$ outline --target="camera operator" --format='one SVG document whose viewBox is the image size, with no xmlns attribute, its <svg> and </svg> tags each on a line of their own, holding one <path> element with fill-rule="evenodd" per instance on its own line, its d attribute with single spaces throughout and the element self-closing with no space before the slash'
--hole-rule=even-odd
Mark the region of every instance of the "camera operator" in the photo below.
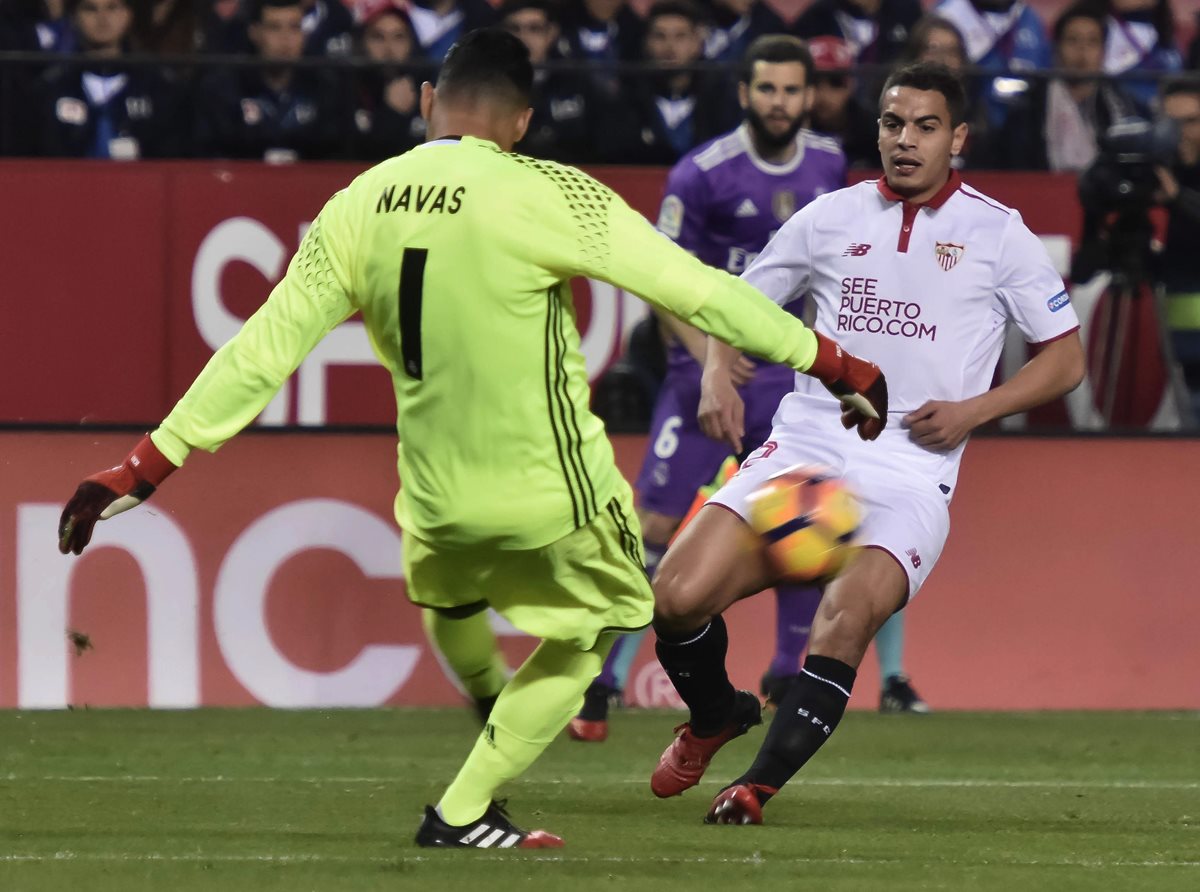
<svg viewBox="0 0 1200 892">
<path fill-rule="evenodd" d="M 1173 162 L 1169 165 L 1159 165 L 1154 168 L 1160 185 L 1157 196 L 1168 212 L 1168 228 L 1165 246 L 1160 258 L 1159 276 L 1166 294 L 1166 321 L 1175 355 L 1181 367 L 1190 396 L 1193 425 L 1200 416 L 1200 259 L 1197 249 L 1200 244 L 1200 80 L 1168 82 L 1161 93 L 1161 111 L 1178 126 L 1179 138 Z"/>
</svg>

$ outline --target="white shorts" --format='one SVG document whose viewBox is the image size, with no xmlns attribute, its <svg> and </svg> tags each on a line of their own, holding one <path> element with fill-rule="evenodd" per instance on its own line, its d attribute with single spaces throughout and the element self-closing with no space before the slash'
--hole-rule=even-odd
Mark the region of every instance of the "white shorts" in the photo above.
<svg viewBox="0 0 1200 892">
<path fill-rule="evenodd" d="M 747 498 L 768 478 L 797 464 L 820 464 L 845 481 L 864 505 L 864 518 L 856 544 L 883 549 L 894 558 L 908 576 L 909 600 L 914 597 L 938 560 L 949 532 L 949 501 L 956 473 L 940 481 L 934 468 L 946 468 L 942 460 L 930 463 L 931 467 L 914 466 L 907 431 L 898 428 L 899 417 L 893 416 L 886 431 L 874 442 L 860 441 L 856 432 L 843 430 L 837 411 L 807 414 L 803 423 L 776 423 L 769 440 L 747 458 L 735 476 L 708 500 L 748 519 Z"/>
</svg>

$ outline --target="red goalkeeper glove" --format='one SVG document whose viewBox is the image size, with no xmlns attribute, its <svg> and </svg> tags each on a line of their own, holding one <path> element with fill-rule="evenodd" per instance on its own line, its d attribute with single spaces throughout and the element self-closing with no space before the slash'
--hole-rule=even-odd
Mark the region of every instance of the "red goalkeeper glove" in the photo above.
<svg viewBox="0 0 1200 892">
<path fill-rule="evenodd" d="M 120 465 L 90 476 L 80 484 L 62 512 L 58 532 L 60 553 L 79 555 L 90 541 L 95 523 L 137 506 L 151 495 L 176 466 L 162 454 L 147 434 Z"/>
<path fill-rule="evenodd" d="M 842 424 L 848 429 L 856 426 L 861 439 L 874 440 L 886 426 L 888 403 L 887 385 L 883 374 L 877 365 L 854 356 L 830 339 L 814 331 L 817 341 L 817 355 L 807 373 L 818 379 L 842 404 Z"/>
</svg>

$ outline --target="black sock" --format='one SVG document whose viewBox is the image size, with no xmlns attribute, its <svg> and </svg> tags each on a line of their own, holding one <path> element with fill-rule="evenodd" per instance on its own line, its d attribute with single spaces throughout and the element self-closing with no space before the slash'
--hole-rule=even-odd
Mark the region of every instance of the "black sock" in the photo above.
<svg viewBox="0 0 1200 892">
<path fill-rule="evenodd" d="M 728 678 L 725 663 L 728 641 L 726 626 L 722 616 L 717 615 L 706 625 L 682 635 L 665 638 L 659 632 L 656 644 L 656 653 L 660 662 L 683 701 L 689 707 L 691 731 L 698 736 L 710 736 L 717 733 L 732 715 L 735 701 L 735 690 Z"/>
<path fill-rule="evenodd" d="M 585 692 L 583 705 L 579 713 L 579 718 L 589 721 L 605 721 L 608 715 L 609 697 L 611 692 L 609 687 L 594 681 Z"/>
<path fill-rule="evenodd" d="M 780 703 L 757 756 L 751 768 L 734 783 L 753 783 L 776 789 L 780 788 L 812 757 L 834 730 L 843 716 L 856 675 L 856 670 L 847 664 L 832 658 L 810 655 L 806 659 L 799 677 Z M 764 801 L 770 797 L 760 793 L 760 798 Z"/>
</svg>

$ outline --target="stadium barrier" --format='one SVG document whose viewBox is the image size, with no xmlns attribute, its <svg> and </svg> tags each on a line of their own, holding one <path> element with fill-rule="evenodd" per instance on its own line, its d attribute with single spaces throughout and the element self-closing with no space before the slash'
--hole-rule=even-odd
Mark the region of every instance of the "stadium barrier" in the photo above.
<svg viewBox="0 0 1200 892">
<path fill-rule="evenodd" d="M 5 483 L 0 497 L 0 708 L 271 706 L 449 705 L 461 701 L 424 639 L 417 612 L 402 595 L 401 538 L 391 515 L 396 479 L 393 435 L 246 431 L 214 457 L 199 453 L 146 506 L 99 525 L 91 548 L 80 558 L 59 555 L 54 535 L 62 504 L 81 477 L 114 461 L 130 447 L 133 433 L 0 431 Z M 1043 438 L 981 438 L 968 449 L 952 514 L 954 525 L 945 556 L 909 612 L 909 667 L 935 709 L 1200 709 L 1200 650 L 1194 643 L 1200 624 L 1200 551 L 1188 546 L 1200 493 L 1200 441 L 1187 439 Z M 758 596 L 731 610 L 731 676 L 740 686 L 755 687 L 774 631 L 773 598 Z M 640 705 L 671 706 L 675 699 L 645 640 L 631 674 L 629 699 Z M 877 698 L 875 659 L 869 654 L 851 705 L 873 709 Z M 627 477 L 636 473 L 646 438 L 616 438 L 618 460 Z M 509 660 L 522 659 L 533 643 L 499 622 Z"/>
<path fill-rule="evenodd" d="M 0 190 L 10 207 L 30 210 L 0 219 L 0 245 L 4 245 L 6 304 L 0 378 L 23 386 L 0 388 L 0 420 L 30 423 L 148 423 L 163 417 L 216 348 L 234 334 L 282 275 L 310 220 L 326 199 L 364 169 L 360 164 L 315 164 L 274 167 L 254 163 L 152 162 L 124 165 L 101 162 L 0 161 Z M 261 416 L 259 425 L 392 425 L 394 410 L 391 384 L 376 363 L 361 323 L 351 319 L 320 344 Z M 1065 274 L 1081 222 L 1074 177 L 1068 175 L 973 173 L 968 176 L 973 186 L 1020 210 Z M 1124 324 L 1118 405 L 1131 407 L 1117 420 L 1134 427 L 1171 421 L 1164 417 L 1164 379 L 1152 302 L 1139 300 Z M 646 311 L 641 301 L 602 282 L 579 280 L 574 288 L 583 349 L 593 379 L 619 355 L 626 332 Z M 662 169 L 607 167 L 592 170 L 649 219 L 655 220 L 666 174 Z M 1094 368 L 1108 367 L 1109 325 L 1104 296 L 1105 275 L 1071 292 L 1084 323 Z M 1086 383 L 1069 401 L 1010 421 L 1008 425 L 1101 427 L 1097 401 Z M 1003 373 L 1010 374 L 1028 359 L 1019 334 L 1006 349 Z"/>
</svg>

